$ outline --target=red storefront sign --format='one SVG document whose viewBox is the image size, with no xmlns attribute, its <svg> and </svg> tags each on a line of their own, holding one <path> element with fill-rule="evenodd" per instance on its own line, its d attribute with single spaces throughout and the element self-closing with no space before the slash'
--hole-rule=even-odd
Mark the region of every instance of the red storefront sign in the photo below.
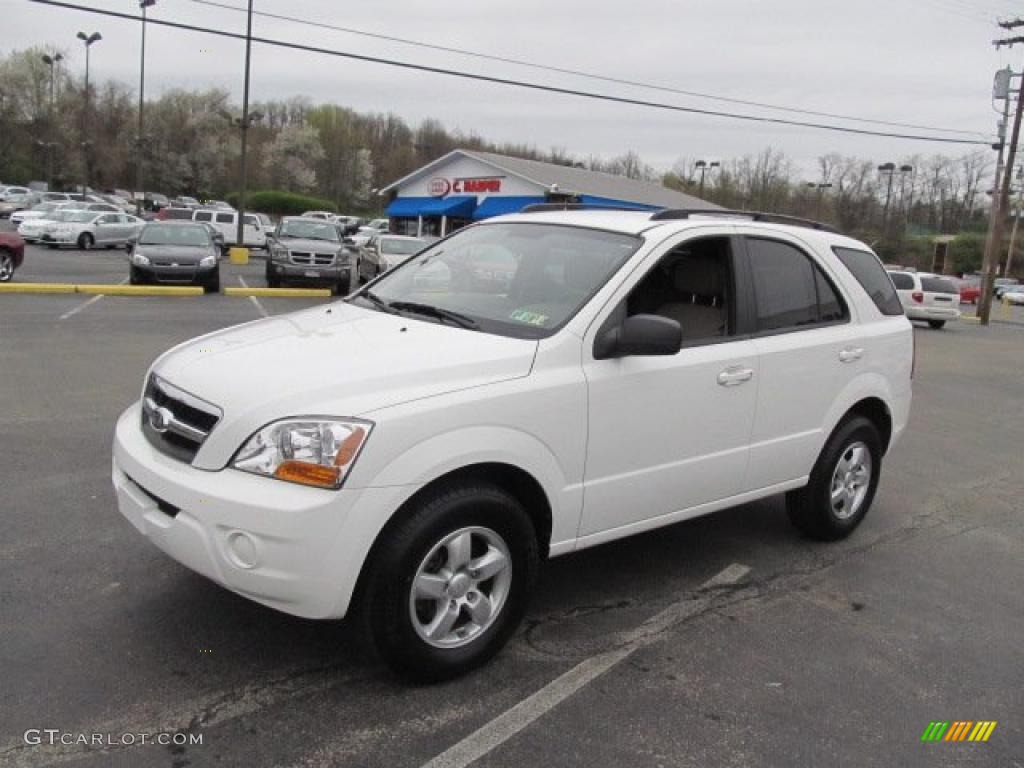
<svg viewBox="0 0 1024 768">
<path fill-rule="evenodd" d="M 482 193 L 486 194 L 497 193 L 501 191 L 502 179 L 498 177 L 457 178 L 450 180 L 440 177 L 436 177 L 430 180 L 428 187 L 430 195 L 437 197 L 443 197 L 451 193 L 456 194 L 477 194 Z"/>
</svg>

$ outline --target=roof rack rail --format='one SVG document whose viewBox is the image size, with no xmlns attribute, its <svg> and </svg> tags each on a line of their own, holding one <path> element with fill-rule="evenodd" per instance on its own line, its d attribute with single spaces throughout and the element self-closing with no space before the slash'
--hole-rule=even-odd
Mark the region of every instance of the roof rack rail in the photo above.
<svg viewBox="0 0 1024 768">
<path fill-rule="evenodd" d="M 526 206 L 520 210 L 520 213 L 535 213 L 572 210 L 593 210 L 616 211 L 643 212 L 651 212 L 652 208 L 646 207 L 632 206 L 610 205 L 587 203 L 534 203 Z"/>
<path fill-rule="evenodd" d="M 709 216 L 744 217 L 756 222 L 773 223 L 804 227 L 834 233 L 839 233 L 837 229 L 827 224 L 814 220 L 780 214 L 753 211 L 722 209 L 664 209 L 656 212 L 651 216 L 651 221 L 662 221 L 688 219 L 692 216 Z"/>
</svg>

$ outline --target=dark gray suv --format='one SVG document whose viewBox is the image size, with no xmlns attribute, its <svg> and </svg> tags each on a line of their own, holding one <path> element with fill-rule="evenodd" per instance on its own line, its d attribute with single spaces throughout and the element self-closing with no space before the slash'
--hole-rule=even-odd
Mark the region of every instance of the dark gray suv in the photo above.
<svg viewBox="0 0 1024 768">
<path fill-rule="evenodd" d="M 335 222 L 318 219 L 301 217 L 287 217 L 282 220 L 273 234 L 267 240 L 266 280 L 269 287 L 279 287 L 286 282 L 311 283 L 330 286 L 339 295 L 348 294 L 352 280 L 351 253 L 343 243 L 340 229 Z"/>
</svg>

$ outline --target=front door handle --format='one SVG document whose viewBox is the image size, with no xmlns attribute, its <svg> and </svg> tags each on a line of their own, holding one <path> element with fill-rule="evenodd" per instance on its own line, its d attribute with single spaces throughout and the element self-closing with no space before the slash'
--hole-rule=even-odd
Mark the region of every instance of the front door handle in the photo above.
<svg viewBox="0 0 1024 768">
<path fill-rule="evenodd" d="M 729 387 L 738 385 L 750 380 L 754 373 L 753 369 L 739 366 L 735 366 L 723 370 L 718 376 L 717 380 L 719 385 Z"/>
<path fill-rule="evenodd" d="M 839 358 L 840 362 L 846 363 L 855 361 L 861 359 L 864 353 L 864 349 L 859 347 L 850 347 L 844 349 L 839 352 Z"/>
</svg>

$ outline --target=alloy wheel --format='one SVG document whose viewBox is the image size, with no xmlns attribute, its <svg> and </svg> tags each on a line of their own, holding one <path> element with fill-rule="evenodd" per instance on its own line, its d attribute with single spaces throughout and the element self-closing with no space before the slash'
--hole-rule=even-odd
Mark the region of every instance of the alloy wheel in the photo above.
<svg viewBox="0 0 1024 768">
<path fill-rule="evenodd" d="M 430 646 L 447 649 L 461 647 L 471 642 L 492 626 L 504 607 L 512 582 L 512 561 L 507 544 L 494 530 L 482 527 L 466 527 L 448 534 L 432 547 L 415 572 L 409 595 L 409 608 L 412 625 L 418 636 Z"/>
<path fill-rule="evenodd" d="M 870 450 L 865 443 L 858 441 L 848 445 L 840 456 L 833 473 L 830 491 L 830 505 L 835 517 L 841 520 L 849 519 L 858 513 L 867 495 L 871 482 L 873 465 Z"/>
</svg>

